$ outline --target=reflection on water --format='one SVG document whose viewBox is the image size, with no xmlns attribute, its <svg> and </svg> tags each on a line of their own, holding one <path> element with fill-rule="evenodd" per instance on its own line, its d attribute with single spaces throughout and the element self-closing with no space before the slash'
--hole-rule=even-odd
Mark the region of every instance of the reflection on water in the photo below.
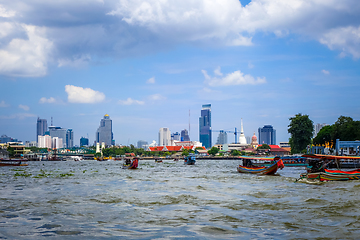
<svg viewBox="0 0 360 240">
<path fill-rule="evenodd" d="M 0 167 L 0 239 L 37 239 L 47 237 L 62 239 L 88 239 L 111 238 L 142 239 L 162 238 L 169 239 L 189 238 L 204 239 L 273 238 L 278 239 L 301 238 L 357 238 L 360 233 L 360 206 L 358 193 L 360 189 L 360 181 L 332 182 L 313 185 L 294 182 L 304 170 L 300 168 L 284 168 L 278 176 L 263 176 L 240 174 L 236 170 L 239 161 L 197 161 L 196 165 L 187 166 L 180 162 L 169 161 L 161 163 L 150 161 L 141 161 L 137 170 L 122 169 L 120 161 L 99 162 L 95 161 L 69 162 L 30 162 L 29 167 Z"/>
</svg>

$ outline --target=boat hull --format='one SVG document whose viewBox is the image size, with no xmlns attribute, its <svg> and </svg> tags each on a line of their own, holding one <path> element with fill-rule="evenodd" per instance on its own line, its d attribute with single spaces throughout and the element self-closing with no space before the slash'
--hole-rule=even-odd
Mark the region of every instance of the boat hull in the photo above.
<svg viewBox="0 0 360 240">
<path fill-rule="evenodd" d="M 239 165 L 239 166 L 237 169 L 238 172 L 241 173 L 259 174 L 264 175 L 272 175 L 276 173 L 279 168 L 283 168 L 283 165 L 282 160 L 280 160 L 270 165 L 272 166 L 251 167 L 247 167 Z"/>
<path fill-rule="evenodd" d="M 331 170 L 325 169 L 325 172 L 307 173 L 301 174 L 301 175 L 300 179 L 317 180 L 322 182 L 325 181 L 341 181 L 356 180 L 360 180 L 360 170 L 349 171 Z"/>
</svg>

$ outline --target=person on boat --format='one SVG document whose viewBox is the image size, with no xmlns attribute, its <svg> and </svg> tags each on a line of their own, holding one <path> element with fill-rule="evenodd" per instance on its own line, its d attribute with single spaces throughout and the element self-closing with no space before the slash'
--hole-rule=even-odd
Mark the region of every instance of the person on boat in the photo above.
<svg viewBox="0 0 360 240">
<path fill-rule="evenodd" d="M 243 161 L 243 165 L 246 167 L 251 167 L 253 165 L 251 159 L 244 159 Z"/>
<path fill-rule="evenodd" d="M 130 165 L 131 164 L 131 160 L 130 159 L 126 159 L 125 161 L 125 165 Z"/>
</svg>

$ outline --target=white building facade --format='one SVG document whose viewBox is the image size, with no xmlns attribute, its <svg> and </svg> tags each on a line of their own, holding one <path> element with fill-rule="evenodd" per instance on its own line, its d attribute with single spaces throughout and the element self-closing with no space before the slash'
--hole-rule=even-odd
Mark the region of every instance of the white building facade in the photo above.
<svg viewBox="0 0 360 240">
<path fill-rule="evenodd" d="M 171 133 L 169 129 L 170 128 L 160 128 L 159 131 L 159 146 L 167 146 L 171 145 Z"/>
</svg>

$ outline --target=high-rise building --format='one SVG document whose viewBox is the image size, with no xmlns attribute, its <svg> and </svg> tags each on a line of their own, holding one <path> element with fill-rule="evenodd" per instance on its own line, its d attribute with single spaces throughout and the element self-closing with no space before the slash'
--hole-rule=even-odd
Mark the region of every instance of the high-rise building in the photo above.
<svg viewBox="0 0 360 240">
<path fill-rule="evenodd" d="M 220 130 L 217 140 L 216 144 L 226 144 L 228 143 L 228 139 L 227 134 L 224 130 Z"/>
<path fill-rule="evenodd" d="M 181 141 L 181 137 L 180 133 L 176 132 L 176 133 L 171 134 L 171 140 L 180 141 Z"/>
<path fill-rule="evenodd" d="M 212 144 L 212 140 L 211 121 L 211 104 L 205 104 L 207 105 L 202 105 L 201 116 L 199 119 L 199 139 L 205 148 L 211 148 Z"/>
<path fill-rule="evenodd" d="M 69 148 L 73 148 L 74 144 L 73 145 L 74 135 L 74 131 L 73 133 L 72 129 L 68 129 L 66 135 L 66 147 Z"/>
<path fill-rule="evenodd" d="M 314 132 L 314 136 L 315 138 L 321 129 L 322 128 L 325 126 L 327 126 L 327 124 L 325 123 L 321 124 L 319 123 L 315 125 Z"/>
<path fill-rule="evenodd" d="M 185 129 L 181 131 L 181 141 L 190 141 L 190 138 L 187 130 Z"/>
<path fill-rule="evenodd" d="M 56 140 L 56 148 L 66 148 L 66 141 L 67 129 L 59 127 L 51 126 L 49 126 L 49 134 L 51 137 L 52 138 L 56 137 L 60 139 L 61 137 L 61 142 L 60 140 Z M 59 145 L 62 144 L 62 146 Z"/>
<path fill-rule="evenodd" d="M 37 144 L 38 148 L 51 148 L 52 146 L 52 140 L 50 135 L 45 135 L 43 136 L 39 135 L 37 139 Z"/>
<path fill-rule="evenodd" d="M 89 146 L 89 139 L 84 137 L 81 137 L 80 140 L 80 147 L 83 146 Z"/>
<path fill-rule="evenodd" d="M 45 132 L 46 132 L 48 127 L 47 124 L 47 120 L 45 119 L 40 119 L 38 116 L 37 123 L 37 131 L 36 140 L 38 140 L 38 136 L 41 135 L 39 136 L 44 136 Z"/>
<path fill-rule="evenodd" d="M 147 148 L 148 144 L 148 142 L 143 140 L 139 140 L 137 143 L 137 147 L 140 148 L 144 149 Z"/>
<path fill-rule="evenodd" d="M 159 146 L 167 146 L 171 145 L 171 133 L 169 129 L 170 128 L 160 128 L 159 133 Z"/>
<path fill-rule="evenodd" d="M 271 125 L 264 125 L 264 126 L 262 129 L 261 126 L 258 130 L 259 141 L 259 144 L 263 144 L 274 145 L 276 144 L 276 130 L 272 128 L 274 127 Z"/>
<path fill-rule="evenodd" d="M 105 114 L 103 119 L 101 119 L 99 128 L 97 129 L 95 138 L 97 143 L 101 143 L 100 144 L 104 141 L 105 145 L 109 146 L 113 144 L 113 138 L 112 125 L 112 121 L 109 116 L 108 114 Z"/>
</svg>

